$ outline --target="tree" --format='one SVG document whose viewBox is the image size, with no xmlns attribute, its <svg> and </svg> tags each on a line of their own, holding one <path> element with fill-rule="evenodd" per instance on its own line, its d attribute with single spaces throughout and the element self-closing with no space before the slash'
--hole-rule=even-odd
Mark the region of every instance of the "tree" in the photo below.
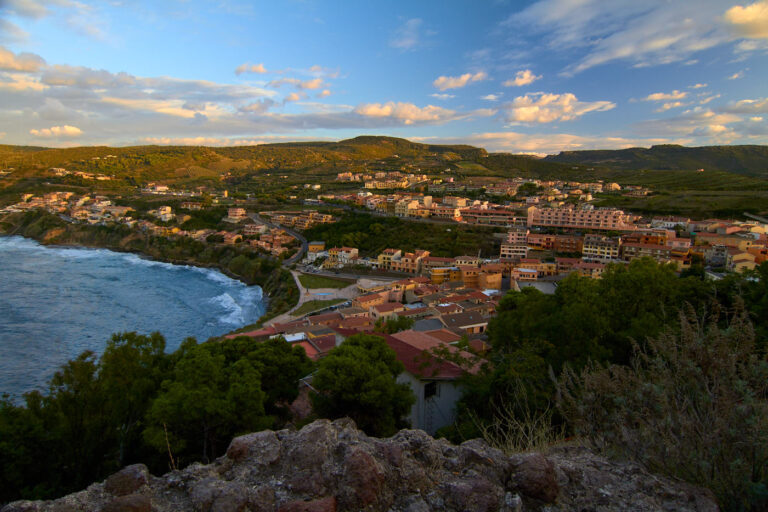
<svg viewBox="0 0 768 512">
<path fill-rule="evenodd" d="M 350 337 L 341 345 L 335 348 L 321 362 L 311 384 L 317 391 L 311 395 L 314 409 L 320 416 L 332 419 L 347 416 L 351 417 L 361 429 L 370 435 L 389 436 L 405 425 L 403 419 L 416 399 L 408 385 L 396 382 L 396 378 L 405 368 L 397 359 L 395 354 L 382 337 L 360 334 Z"/>
<path fill-rule="evenodd" d="M 374 326 L 374 331 L 387 334 L 391 334 L 410 329 L 415 322 L 413 318 L 407 317 L 400 317 L 396 315 L 384 319 L 382 318 L 377 319 Z"/>
<path fill-rule="evenodd" d="M 100 359 L 99 382 L 106 399 L 106 405 L 111 424 L 116 431 L 117 443 L 117 452 L 115 456 L 115 464 L 117 468 L 122 467 L 128 463 L 140 460 L 142 444 L 140 434 L 148 407 L 159 391 L 162 380 L 166 377 L 170 366 L 170 359 L 165 353 L 165 339 L 158 331 L 148 336 L 138 334 L 134 332 L 126 332 L 113 335 Z"/>
<path fill-rule="evenodd" d="M 228 443 L 232 436 L 240 432 L 260 430 L 272 423 L 264 416 L 264 401 L 265 395 L 260 386 L 261 376 L 251 363 L 244 358 L 228 366 L 224 355 L 212 353 L 208 346 L 187 344 L 183 347 L 184 352 L 174 369 L 174 378 L 162 382 L 162 391 L 152 405 L 147 416 L 149 425 L 144 432 L 145 441 L 163 453 L 169 448 L 183 459 L 210 461 L 220 454 L 222 443 Z"/>
</svg>

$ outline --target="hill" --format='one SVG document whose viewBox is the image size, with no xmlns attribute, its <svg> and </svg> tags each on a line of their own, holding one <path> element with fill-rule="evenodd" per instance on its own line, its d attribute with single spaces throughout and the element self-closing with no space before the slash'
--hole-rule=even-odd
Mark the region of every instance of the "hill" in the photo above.
<svg viewBox="0 0 768 512">
<path fill-rule="evenodd" d="M 712 171 L 721 171 L 753 177 L 768 178 L 768 146 L 753 145 L 688 147 L 676 145 L 657 145 L 650 148 L 633 148 L 617 150 L 568 151 L 546 157 L 545 161 L 561 163 L 609 167 L 613 169 L 636 170 L 644 169 L 665 170 L 695 170 L 701 168 Z"/>
</svg>

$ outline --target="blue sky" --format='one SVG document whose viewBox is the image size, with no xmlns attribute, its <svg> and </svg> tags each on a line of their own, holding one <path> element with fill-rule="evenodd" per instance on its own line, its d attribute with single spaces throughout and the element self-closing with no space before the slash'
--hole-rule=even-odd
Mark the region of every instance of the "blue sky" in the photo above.
<svg viewBox="0 0 768 512">
<path fill-rule="evenodd" d="M 363 134 L 383 134 L 436 143 L 468 143 L 496 151 L 545 154 L 568 150 L 672 144 L 768 144 L 768 0 L 596 0 L 360 2 L 297 0 L 269 2 L 170 0 L 151 2 L 132 0 L 0 0 L 0 143 L 54 146 L 160 144 L 233 145 L 295 140 L 337 140 Z"/>
</svg>

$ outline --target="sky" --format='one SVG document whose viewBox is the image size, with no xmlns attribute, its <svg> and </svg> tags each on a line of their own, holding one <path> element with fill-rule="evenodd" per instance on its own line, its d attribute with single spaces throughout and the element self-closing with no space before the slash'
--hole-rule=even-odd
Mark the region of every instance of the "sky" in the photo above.
<svg viewBox="0 0 768 512">
<path fill-rule="evenodd" d="M 671 143 L 692 146 L 723 144 L 768 144 L 768 0 L 488 0 L 350 1 L 316 0 L 244 1 L 162 0 L 0 0 L 0 143 L 56 147 L 153 144 L 230 146 L 302 140 L 339 140 L 364 134 L 389 135 L 427 143 L 465 143 L 496 151 L 539 154 L 585 149 L 610 149 Z"/>
</svg>

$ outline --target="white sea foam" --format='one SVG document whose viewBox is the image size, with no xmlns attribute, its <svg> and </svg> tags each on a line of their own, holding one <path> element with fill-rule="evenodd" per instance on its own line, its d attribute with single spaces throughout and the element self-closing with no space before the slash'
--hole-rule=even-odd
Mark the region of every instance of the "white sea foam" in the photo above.
<svg viewBox="0 0 768 512">
<path fill-rule="evenodd" d="M 243 325 L 245 322 L 243 309 L 231 295 L 227 293 L 224 293 L 210 299 L 209 302 L 218 305 L 226 311 L 225 315 L 219 318 L 219 322 L 233 325 Z"/>
</svg>

